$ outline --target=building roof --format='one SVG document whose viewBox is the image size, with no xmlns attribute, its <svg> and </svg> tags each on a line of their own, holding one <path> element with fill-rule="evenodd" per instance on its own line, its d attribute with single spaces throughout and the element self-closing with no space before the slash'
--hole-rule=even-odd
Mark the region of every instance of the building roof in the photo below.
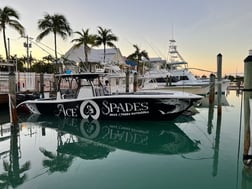
<svg viewBox="0 0 252 189">
<path fill-rule="evenodd" d="M 105 59 L 105 63 L 112 63 L 125 64 L 125 61 L 119 49 L 117 48 L 107 48 L 106 50 Z M 65 53 L 64 58 L 66 58 L 71 61 L 78 62 L 84 62 L 85 60 L 83 45 L 78 48 L 74 48 L 74 47 L 71 48 Z M 104 49 L 94 49 L 92 48 L 88 53 L 88 62 L 95 63 L 104 63 Z"/>
</svg>

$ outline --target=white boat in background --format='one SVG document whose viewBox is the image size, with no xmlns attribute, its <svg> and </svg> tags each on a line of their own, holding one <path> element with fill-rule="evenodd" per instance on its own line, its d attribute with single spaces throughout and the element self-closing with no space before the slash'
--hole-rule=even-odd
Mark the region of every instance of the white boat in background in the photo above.
<svg viewBox="0 0 252 189">
<path fill-rule="evenodd" d="M 140 87 L 141 90 L 150 90 L 148 89 L 157 90 L 164 90 L 181 91 L 195 94 L 199 95 L 204 96 L 208 93 L 210 88 L 209 84 L 199 84 L 195 82 L 193 82 L 185 84 L 181 81 L 175 82 L 170 82 L 173 77 L 169 71 L 162 69 L 163 70 L 158 70 L 154 71 L 154 70 L 147 72 L 145 74 L 142 78 L 143 81 Z"/>
<path fill-rule="evenodd" d="M 102 83 L 105 84 L 106 79 L 109 83 L 109 89 L 111 93 L 121 93 L 126 92 L 126 74 L 124 70 L 120 69 L 120 67 L 116 65 L 113 65 L 105 63 L 102 65 L 104 65 L 102 69 L 97 69 L 96 67 L 96 72 L 98 73 L 105 74 L 104 77 L 102 77 L 100 78 Z M 129 92 L 133 92 L 133 74 L 130 74 L 129 77 Z"/>
<path fill-rule="evenodd" d="M 183 58 L 177 50 L 177 46 L 175 45 L 176 41 L 174 40 L 170 40 L 169 51 L 169 59 L 166 65 L 168 67 L 164 70 L 160 70 L 146 72 L 143 78 L 145 78 L 142 89 L 166 89 L 183 91 L 205 96 L 209 93 L 210 83 L 210 79 L 206 78 L 202 79 L 197 78 L 189 71 L 188 64 Z M 226 79 L 222 79 L 221 83 L 222 91 L 224 95 L 231 80 Z M 217 94 L 218 84 L 217 79 L 215 83 L 216 84 L 215 91 Z"/>
<path fill-rule="evenodd" d="M 188 64 L 183 58 L 180 54 L 177 49 L 176 42 L 175 40 L 170 40 L 169 51 L 169 55 L 170 59 L 168 63 L 167 64 L 169 71 L 172 74 L 171 81 L 172 84 L 181 85 L 194 85 L 192 86 L 199 85 L 210 85 L 210 79 L 208 78 L 200 78 L 202 79 L 197 78 L 189 71 Z M 221 82 L 221 86 L 222 94 L 226 94 L 225 93 L 230 82 L 230 80 L 226 79 L 222 79 Z M 215 84 L 215 91 L 217 94 L 218 85 L 219 83 L 216 79 Z M 213 73 L 211 71 L 199 69 L 199 70 L 204 71 L 210 72 Z"/>
</svg>

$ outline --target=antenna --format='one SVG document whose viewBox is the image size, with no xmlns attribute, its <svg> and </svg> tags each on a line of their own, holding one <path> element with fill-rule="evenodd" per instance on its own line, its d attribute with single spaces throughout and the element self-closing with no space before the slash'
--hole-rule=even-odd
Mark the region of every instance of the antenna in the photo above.
<svg viewBox="0 0 252 189">
<path fill-rule="evenodd" d="M 171 34 L 172 34 L 171 38 L 173 41 L 174 37 L 174 25 L 172 23 L 171 30 Z"/>
</svg>

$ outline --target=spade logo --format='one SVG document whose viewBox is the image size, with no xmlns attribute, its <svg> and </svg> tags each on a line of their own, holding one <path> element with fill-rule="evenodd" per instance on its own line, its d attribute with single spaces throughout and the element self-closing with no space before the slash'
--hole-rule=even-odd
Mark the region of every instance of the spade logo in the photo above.
<svg viewBox="0 0 252 189">
<path fill-rule="evenodd" d="M 88 101 L 83 101 L 80 107 L 80 113 L 82 117 L 82 118 L 86 119 L 97 120 L 99 118 L 100 114 L 100 110 L 98 105 L 92 100 L 86 100 Z"/>
</svg>

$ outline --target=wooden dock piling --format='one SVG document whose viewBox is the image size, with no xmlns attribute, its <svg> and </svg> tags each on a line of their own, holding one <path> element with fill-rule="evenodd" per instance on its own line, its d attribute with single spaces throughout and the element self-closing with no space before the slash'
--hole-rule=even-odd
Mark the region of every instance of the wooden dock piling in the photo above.
<svg viewBox="0 0 252 189">
<path fill-rule="evenodd" d="M 129 91 L 129 73 L 130 75 L 129 69 L 127 69 L 126 74 L 126 93 L 130 92 Z"/>
<path fill-rule="evenodd" d="M 214 150 L 214 155 L 213 170 L 212 175 L 215 176 L 217 175 L 218 170 L 219 154 L 220 136 L 221 126 L 222 108 L 222 103 L 221 99 L 222 93 L 221 87 L 222 73 L 222 56 L 223 55 L 219 54 L 217 56 L 217 88 L 217 98 L 218 102 L 217 115 L 217 121 L 216 132 Z M 211 100 L 212 104 L 209 105 L 209 109 L 214 104 L 214 100 L 215 99 Z M 215 96 L 215 88 L 213 91 L 213 96 Z M 215 80 L 214 76 L 211 80 Z M 210 103 L 210 98 L 209 97 L 209 101 Z"/>
<path fill-rule="evenodd" d="M 208 134 L 211 134 L 212 132 L 213 125 L 212 123 L 214 110 L 214 106 L 215 92 L 215 76 L 214 74 L 210 74 L 210 81 L 209 96 L 208 101 L 209 99 L 209 104 L 208 119 Z"/>
<path fill-rule="evenodd" d="M 40 73 L 40 94 L 43 99 L 44 97 L 44 74 L 42 73 Z"/>
<path fill-rule="evenodd" d="M 217 84 L 218 88 L 217 93 L 218 105 L 218 109 L 217 111 L 218 115 L 221 114 L 222 110 L 222 103 L 221 99 L 222 91 L 222 82 L 221 84 L 222 78 L 222 56 L 223 55 L 219 54 L 217 56 L 217 74 L 218 86 Z"/>
<path fill-rule="evenodd" d="M 210 134 L 212 133 L 213 123 L 212 124 L 213 119 L 214 107 L 214 103 L 209 103 L 208 118 L 208 125 L 207 123 L 208 127 L 208 131 L 207 129 L 209 135 Z"/>
<path fill-rule="evenodd" d="M 210 74 L 210 81 L 209 96 L 209 104 L 212 105 L 214 104 L 215 94 L 215 75 L 214 74 Z"/>
<path fill-rule="evenodd" d="M 244 143 L 243 158 L 243 162 L 245 166 L 251 166 L 252 157 L 251 132 L 250 118 L 251 116 L 250 102 L 249 102 L 252 97 L 252 54 L 252 50 L 250 50 L 249 53 L 249 55 L 245 58 L 244 63 Z"/>
<path fill-rule="evenodd" d="M 9 108 L 10 118 L 10 122 L 11 122 L 13 126 L 17 126 L 18 124 L 18 122 L 16 110 L 16 79 L 15 74 L 14 72 L 10 72 L 9 77 L 9 95 L 8 93 L 9 99 Z"/>
<path fill-rule="evenodd" d="M 137 91 L 138 83 L 138 73 L 134 73 L 134 77 L 133 86 L 133 92 L 136 92 Z"/>
</svg>

